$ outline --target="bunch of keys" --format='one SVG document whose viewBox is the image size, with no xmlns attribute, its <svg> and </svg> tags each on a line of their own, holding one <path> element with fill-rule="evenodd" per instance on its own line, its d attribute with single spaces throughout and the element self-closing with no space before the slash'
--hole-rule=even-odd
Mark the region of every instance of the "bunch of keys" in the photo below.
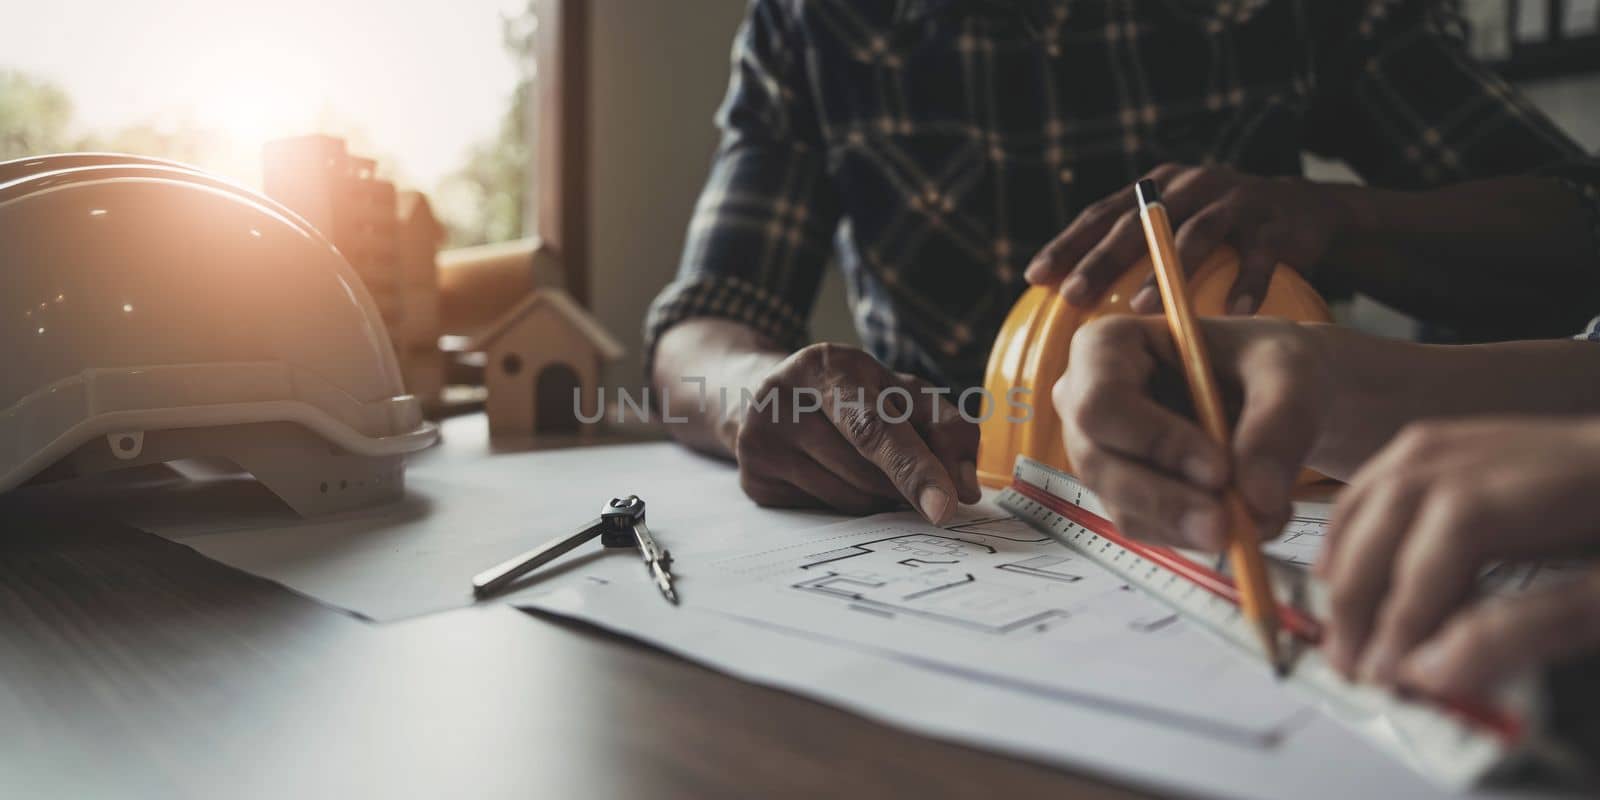
<svg viewBox="0 0 1600 800">
<path fill-rule="evenodd" d="M 473 577 L 474 595 L 479 598 L 491 596 L 519 578 L 598 536 L 605 548 L 637 547 L 653 581 L 666 599 L 676 606 L 678 599 L 670 570 L 672 559 L 670 552 L 659 545 L 650 533 L 645 521 L 645 502 L 635 494 L 611 499 L 603 508 L 599 517 L 571 535 L 559 538 L 508 560 Z"/>
</svg>

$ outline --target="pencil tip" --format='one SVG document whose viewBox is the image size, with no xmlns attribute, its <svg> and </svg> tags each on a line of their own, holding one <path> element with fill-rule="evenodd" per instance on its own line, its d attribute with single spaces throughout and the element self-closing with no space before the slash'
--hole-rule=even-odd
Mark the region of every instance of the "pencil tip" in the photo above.
<svg viewBox="0 0 1600 800">
<path fill-rule="evenodd" d="M 1265 620 L 1258 622 L 1258 630 L 1264 654 L 1275 675 L 1280 681 L 1288 677 L 1289 671 L 1289 662 L 1280 641 L 1276 627 Z"/>
</svg>

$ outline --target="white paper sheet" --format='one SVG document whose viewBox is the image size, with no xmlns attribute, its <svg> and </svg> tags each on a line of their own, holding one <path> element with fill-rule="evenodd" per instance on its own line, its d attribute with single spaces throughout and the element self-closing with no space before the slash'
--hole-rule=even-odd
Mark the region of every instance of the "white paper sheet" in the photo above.
<svg viewBox="0 0 1600 800">
<path fill-rule="evenodd" d="M 907 658 L 889 649 L 845 642 L 836 638 L 754 624 L 727 611 L 692 603 L 675 609 L 632 581 L 558 591 L 531 600 L 527 606 L 584 620 L 655 645 L 741 679 L 798 693 L 925 735 L 1098 774 L 1161 791 L 1204 796 L 1270 799 L 1344 800 L 1348 798 L 1537 797 L 1545 795 L 1504 790 L 1484 790 L 1468 795 L 1451 795 L 1433 786 L 1326 718 L 1312 714 L 1294 726 L 1290 734 L 1266 743 L 1227 736 L 1205 735 L 1083 696 L 981 678 L 989 655 L 982 649 L 964 654 L 970 669 Z M 1072 671 L 1076 659 L 1064 653 L 1058 669 Z"/>
<path fill-rule="evenodd" d="M 721 610 L 752 622 L 883 650 L 1048 693 L 1078 696 L 1203 735 L 1260 744 L 1286 737 L 1307 718 L 1307 706 L 1272 678 L 1267 668 L 1246 662 L 1109 572 L 1007 514 L 942 530 L 905 511 L 809 530 L 777 530 L 679 569 L 687 605 Z"/>
<path fill-rule="evenodd" d="M 580 587 L 531 599 L 526 606 L 585 620 L 636 637 L 740 677 L 805 693 L 917 731 L 1056 763 L 1103 771 L 1163 789 L 1261 798 L 1432 797 L 1451 796 L 1313 709 L 1270 677 L 1261 664 L 1188 627 L 1144 595 L 1125 589 L 1115 577 L 985 503 L 956 525 L 939 529 L 908 513 L 882 515 L 809 530 L 772 530 L 678 565 L 684 605 L 674 610 L 631 582 Z M 1327 505 L 1302 503 L 1287 535 L 1273 546 L 1280 557 L 1309 562 L 1320 547 Z M 1502 796 L 1489 789 L 1471 796 Z"/>
<path fill-rule="evenodd" d="M 667 442 L 493 455 L 482 415 L 446 421 L 443 445 L 414 458 L 407 468 L 407 497 L 388 507 L 304 520 L 249 478 L 203 481 L 107 478 L 29 492 L 22 502 L 92 504 L 100 511 L 133 526 L 191 546 L 203 555 L 278 583 L 327 604 L 376 621 L 388 621 L 472 605 L 472 575 L 593 519 L 611 496 L 636 493 L 645 498 L 652 533 L 681 560 L 704 544 L 743 532 L 810 527 L 842 519 L 835 514 L 761 509 L 743 495 L 731 466 Z M 484 602 L 508 603 L 577 582 L 647 579 L 636 552 L 604 549 L 596 542 L 573 552 L 512 591 Z"/>
<path fill-rule="evenodd" d="M 1230 663 L 1218 644 L 1188 638 L 1130 592 L 1123 596 L 1050 550 L 1006 526 L 991 507 L 965 511 L 956 532 L 930 530 L 909 513 L 854 522 L 829 534 L 811 530 L 837 516 L 760 510 L 741 495 L 732 468 L 666 444 L 490 456 L 480 418 L 447 425 L 448 444 L 412 464 L 406 502 L 380 511 L 302 522 L 250 481 L 175 482 L 158 480 L 125 492 L 91 487 L 101 507 L 222 561 L 379 621 L 469 604 L 469 576 L 592 515 L 612 495 L 636 491 L 648 499 L 652 530 L 674 553 L 684 607 L 662 602 L 632 552 L 619 551 L 612 557 L 575 554 L 559 574 L 500 600 L 580 618 L 650 642 L 745 679 L 796 691 L 922 733 L 1106 774 L 1157 788 L 1242 797 L 1436 797 L 1437 790 L 1330 722 L 1284 700 L 1265 677 Z M 847 550 L 875 538 L 922 551 L 889 561 L 941 559 L 938 537 L 991 542 L 995 592 L 976 604 L 945 607 L 934 593 L 912 602 L 960 621 L 918 618 L 905 627 L 821 591 L 798 590 L 777 578 L 799 572 L 820 552 Z M 1009 648 L 967 623 L 1010 629 L 1021 636 Z M 80 490 L 41 493 L 37 502 L 81 502 Z M 845 529 L 854 541 L 819 542 Z M 1011 624 L 1050 611 L 1033 626 Z M 1293 545 L 1302 554 L 1314 553 L 1313 541 Z M 1233 706 L 1219 726 L 1219 705 Z"/>
</svg>

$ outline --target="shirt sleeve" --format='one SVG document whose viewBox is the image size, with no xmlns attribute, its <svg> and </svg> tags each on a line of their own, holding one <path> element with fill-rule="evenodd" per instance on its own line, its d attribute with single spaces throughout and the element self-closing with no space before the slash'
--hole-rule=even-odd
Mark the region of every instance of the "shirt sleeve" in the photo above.
<svg viewBox="0 0 1600 800">
<path fill-rule="evenodd" d="M 1314 5 L 1325 17 L 1313 20 L 1320 31 L 1315 51 L 1313 100 L 1307 126 L 1312 152 L 1342 159 L 1371 184 L 1397 189 L 1418 189 L 1471 179 L 1531 173 L 1558 163 L 1584 158 L 1585 151 L 1515 89 L 1465 50 L 1465 25 L 1452 4 L 1443 0 L 1365 0 Z"/>
<path fill-rule="evenodd" d="M 827 178 L 825 149 L 804 72 L 804 58 L 783 5 L 773 0 L 756 0 L 734 41 L 730 87 L 716 120 L 723 136 L 692 218 L 677 276 L 653 301 L 643 325 L 647 376 L 658 339 L 670 327 L 692 317 L 718 317 L 746 324 L 781 347 L 797 350 L 808 342 L 808 320 L 831 250 L 831 238 L 839 219 L 838 205 Z"/>
</svg>

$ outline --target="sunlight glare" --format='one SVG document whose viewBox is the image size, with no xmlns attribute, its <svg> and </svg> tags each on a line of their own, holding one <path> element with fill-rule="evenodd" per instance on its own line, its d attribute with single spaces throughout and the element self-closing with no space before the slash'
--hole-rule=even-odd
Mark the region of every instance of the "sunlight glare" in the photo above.
<svg viewBox="0 0 1600 800">
<path fill-rule="evenodd" d="M 297 69 L 294 62 L 261 45 L 249 45 L 219 52 L 200 95 L 199 117 L 203 123 L 228 137 L 232 146 L 254 152 L 272 138 L 297 134 L 311 125 L 314 110 L 324 99 L 303 67 Z"/>
</svg>

